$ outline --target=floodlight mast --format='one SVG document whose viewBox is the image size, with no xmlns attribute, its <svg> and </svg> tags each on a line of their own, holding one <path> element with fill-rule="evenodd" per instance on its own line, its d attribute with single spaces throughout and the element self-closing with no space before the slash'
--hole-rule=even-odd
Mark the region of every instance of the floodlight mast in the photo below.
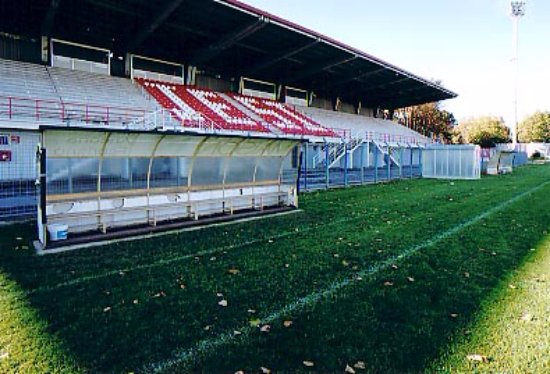
<svg viewBox="0 0 550 374">
<path fill-rule="evenodd" d="M 519 20 L 525 15 L 526 9 L 526 0 L 512 0 L 510 4 L 511 8 L 511 14 L 513 22 L 513 34 L 514 54 L 512 60 L 514 64 L 514 75 L 515 73 L 514 82 L 514 122 L 512 132 L 512 140 L 514 145 L 517 144 L 518 138 L 518 102 L 519 80 Z"/>
</svg>

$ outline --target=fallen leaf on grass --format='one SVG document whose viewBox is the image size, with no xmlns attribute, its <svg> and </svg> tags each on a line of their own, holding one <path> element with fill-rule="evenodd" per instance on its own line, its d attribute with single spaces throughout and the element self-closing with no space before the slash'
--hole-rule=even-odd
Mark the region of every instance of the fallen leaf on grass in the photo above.
<svg viewBox="0 0 550 374">
<path fill-rule="evenodd" d="M 397 270 L 398 268 L 398 266 L 396 264 L 392 264 L 391 267 L 393 270 Z"/>
<path fill-rule="evenodd" d="M 310 361 L 303 361 L 303 365 L 307 367 L 312 367 L 314 366 L 314 362 Z"/>
<path fill-rule="evenodd" d="M 521 318 L 521 321 L 527 322 L 531 322 L 533 320 L 533 316 L 532 315 L 528 313 L 524 313 Z"/>
<path fill-rule="evenodd" d="M 261 373 L 266 374 L 270 374 L 271 372 L 271 370 L 265 367 L 261 367 L 260 369 Z"/>
<path fill-rule="evenodd" d="M 208 325 L 204 327 L 205 332 L 206 331 L 210 331 L 211 330 L 213 326 L 212 325 Z"/>
<path fill-rule="evenodd" d="M 355 369 L 359 369 L 362 370 L 366 369 L 366 366 L 364 362 L 363 361 L 359 361 L 353 365 Z"/>
<path fill-rule="evenodd" d="M 511 289 L 516 289 L 516 286 L 512 284 L 510 284 L 509 287 Z"/>
<path fill-rule="evenodd" d="M 288 328 L 293 325 L 293 321 L 289 320 L 287 320 L 283 322 L 284 327 Z"/>
<path fill-rule="evenodd" d="M 252 309 L 248 309 L 248 313 L 253 314 L 257 313 L 256 312 L 256 310 Z"/>
<path fill-rule="evenodd" d="M 470 277 L 470 273 L 469 272 L 465 272 L 464 275 L 465 278 L 469 278 Z"/>
<path fill-rule="evenodd" d="M 408 278 L 407 276 L 407 280 L 412 283 L 413 282 L 415 282 L 415 278 L 409 276 Z"/>
<path fill-rule="evenodd" d="M 217 293 L 217 295 L 216 293 L 217 297 L 221 297 L 225 296 L 221 293 Z"/>
<path fill-rule="evenodd" d="M 483 355 L 475 354 L 470 354 L 472 355 L 467 355 L 467 359 L 470 361 L 475 362 L 488 363 L 489 361 L 488 357 Z"/>
<path fill-rule="evenodd" d="M 3 359 L 7 359 L 9 357 L 9 353 L 6 351 L 0 351 L 0 360 Z"/>
<path fill-rule="evenodd" d="M 265 325 L 260 328 L 260 331 L 265 333 L 269 333 L 271 329 L 271 326 L 269 325 Z"/>
<path fill-rule="evenodd" d="M 166 297 L 166 293 L 163 291 L 160 292 L 152 296 L 152 298 L 155 298 Z"/>
<path fill-rule="evenodd" d="M 223 307 L 227 307 L 228 305 L 228 301 L 224 299 L 220 301 L 219 300 L 218 305 L 219 305 Z"/>
<path fill-rule="evenodd" d="M 350 265 L 348 261 L 344 260 L 343 259 L 342 264 L 344 267 L 348 267 Z"/>
<path fill-rule="evenodd" d="M 345 373 L 354 374 L 355 374 L 355 370 L 351 367 L 352 366 L 346 365 L 345 370 L 344 369 Z"/>
<path fill-rule="evenodd" d="M 229 269 L 228 272 L 229 273 L 232 275 L 236 275 L 240 273 L 240 270 L 239 269 L 231 268 L 233 269 Z"/>
<path fill-rule="evenodd" d="M 386 281 L 385 283 L 384 281 L 384 286 L 389 287 L 395 286 L 394 285 L 394 283 L 390 281 Z"/>
<path fill-rule="evenodd" d="M 250 326 L 254 327 L 258 327 L 260 325 L 261 321 L 260 319 L 254 319 L 249 321 Z"/>
<path fill-rule="evenodd" d="M 242 333 L 240 331 L 236 330 L 232 333 L 236 336 L 242 335 Z"/>
</svg>

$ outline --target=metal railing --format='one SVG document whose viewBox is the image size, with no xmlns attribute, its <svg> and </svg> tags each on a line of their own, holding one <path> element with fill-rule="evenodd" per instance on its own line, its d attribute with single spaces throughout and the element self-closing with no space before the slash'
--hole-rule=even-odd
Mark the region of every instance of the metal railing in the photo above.
<svg viewBox="0 0 550 374">
<path fill-rule="evenodd" d="M 150 112 L 142 109 L 128 108 L 71 102 L 66 102 L 47 99 L 34 99 L 10 96 L 0 96 L 0 119 L 12 121 L 26 121 L 31 120 L 44 123 L 57 123 L 69 124 L 73 122 L 88 124 L 116 125 L 125 124 L 129 124 L 144 118 Z"/>
</svg>

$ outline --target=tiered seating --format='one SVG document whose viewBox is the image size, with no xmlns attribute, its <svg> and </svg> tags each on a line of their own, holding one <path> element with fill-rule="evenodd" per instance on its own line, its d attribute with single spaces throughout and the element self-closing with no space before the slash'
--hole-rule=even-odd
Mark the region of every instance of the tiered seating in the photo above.
<svg viewBox="0 0 550 374">
<path fill-rule="evenodd" d="M 144 88 L 146 92 L 154 98 L 161 106 L 169 111 L 173 115 L 175 119 L 181 122 L 184 127 L 191 127 L 195 128 L 200 126 L 205 117 L 183 102 L 174 92 L 177 87 L 173 84 L 141 79 L 136 79 L 137 82 Z"/>
<path fill-rule="evenodd" d="M 44 66 L 15 61 L 0 59 L 0 95 L 5 96 L 21 98 L 35 99 L 59 101 L 59 97 L 56 92 L 48 73 Z"/>
<path fill-rule="evenodd" d="M 58 93 L 64 102 L 84 103 L 89 105 L 106 106 L 122 108 L 130 108 L 146 110 L 152 110 L 152 105 L 140 92 L 138 88 L 128 79 L 99 74 L 71 70 L 59 68 L 47 67 Z"/>
<path fill-rule="evenodd" d="M 210 112 L 212 116 L 221 119 L 222 123 L 225 122 L 225 128 L 240 130 L 246 130 L 262 132 L 267 132 L 268 130 L 249 117 L 247 115 L 230 103 L 217 93 L 209 90 L 194 88 L 184 88 L 182 94 L 188 97 L 187 93 L 195 97 L 198 101 L 206 106 L 208 110 L 201 105 L 201 108 Z M 192 101 L 195 101 L 191 98 L 188 98 Z"/>
<path fill-rule="evenodd" d="M 327 126 L 337 129 L 349 130 L 355 134 L 363 133 L 374 138 L 374 140 L 385 141 L 409 143 L 431 143 L 430 139 L 404 126 L 392 121 L 339 112 L 316 108 L 309 107 L 302 109 L 311 117 Z"/>
<path fill-rule="evenodd" d="M 324 137 L 335 137 L 339 136 L 333 130 L 323 127 L 317 122 L 305 115 L 297 111 L 290 106 L 276 101 L 248 96 L 236 95 L 231 95 L 239 102 L 260 116 L 267 122 L 274 126 L 284 133 L 298 135 L 308 135 Z"/>
<path fill-rule="evenodd" d="M 211 126 L 216 129 L 237 131 L 270 132 L 267 128 L 255 121 L 215 92 L 202 89 L 192 88 L 176 84 L 140 79 L 135 80 L 163 107 L 170 111 L 178 121 L 182 122 L 183 126 L 188 127 Z"/>
<path fill-rule="evenodd" d="M 152 105 L 128 79 L 110 77 L 110 76 L 56 68 L 50 68 L 40 65 L 0 59 L 0 117 L 12 120 L 30 120 L 55 124 L 68 123 L 82 123 L 98 125 L 112 124 L 121 125 L 129 125 L 144 118 L 146 114 L 153 109 Z"/>
</svg>

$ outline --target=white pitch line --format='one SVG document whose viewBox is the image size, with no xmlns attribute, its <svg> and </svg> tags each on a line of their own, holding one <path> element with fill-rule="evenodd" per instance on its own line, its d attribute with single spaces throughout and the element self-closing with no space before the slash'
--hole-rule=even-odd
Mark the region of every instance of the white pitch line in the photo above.
<svg viewBox="0 0 550 374">
<path fill-rule="evenodd" d="M 77 285 L 91 281 L 118 275 L 122 272 L 125 274 L 136 271 L 146 270 L 171 264 L 177 262 L 183 261 L 200 257 L 213 255 L 250 246 L 256 244 L 293 236 L 329 226 L 349 222 L 362 217 L 355 217 L 353 218 L 348 218 L 332 221 L 326 224 L 309 226 L 302 229 L 284 232 L 279 234 L 260 239 L 255 239 L 237 244 L 219 247 L 194 253 L 156 261 L 148 264 L 139 265 L 129 268 L 113 270 L 98 274 L 85 276 L 56 284 L 52 286 L 41 287 L 28 291 L 25 295 L 54 291 L 66 287 Z"/>
<path fill-rule="evenodd" d="M 325 299 L 330 299 L 339 291 L 357 282 L 357 277 L 366 278 L 388 269 L 394 264 L 410 257 L 422 249 L 432 246 L 477 223 L 529 195 L 545 187 L 550 181 L 547 181 L 500 204 L 479 215 L 440 234 L 418 245 L 408 248 L 398 255 L 393 256 L 368 268 L 356 273 L 352 277 L 333 282 L 326 288 L 302 297 L 278 310 L 272 312 L 261 319 L 261 324 L 268 324 L 279 320 L 285 316 L 299 312 L 320 302 Z M 252 332 L 257 329 L 250 326 L 245 326 L 239 329 L 233 329 L 221 334 L 217 337 L 205 339 L 199 342 L 193 347 L 189 349 L 179 349 L 172 353 L 171 358 L 163 361 L 147 365 L 143 370 L 147 372 L 159 373 L 181 364 L 180 370 L 188 369 L 201 357 L 207 356 L 226 344 L 230 344 L 238 339 L 240 343 L 245 343 Z M 242 332 L 237 337 L 234 333 L 235 330 Z"/>
<path fill-rule="evenodd" d="M 355 216 L 331 221 L 327 223 L 309 226 L 295 231 L 290 231 L 264 238 L 243 242 L 239 244 L 219 247 L 191 254 L 179 256 L 165 260 L 161 260 L 147 264 L 129 268 L 114 270 L 98 274 L 86 276 L 59 283 L 55 285 L 42 287 L 28 291 L 25 295 L 30 295 L 38 293 L 54 291 L 66 287 L 78 285 L 86 282 L 105 278 L 118 275 L 122 272 L 127 273 L 140 270 L 145 270 L 163 266 L 197 257 L 219 254 L 225 251 L 234 250 L 263 242 L 285 238 L 318 229 L 340 224 L 354 221 L 366 218 L 363 216 Z M 231 225 L 231 222 L 224 222 L 218 224 L 192 228 L 160 233 L 138 237 L 127 240 L 119 240 L 116 242 L 140 239 L 148 239 L 171 235 L 183 232 L 203 230 L 210 227 L 219 226 Z M 239 223 L 255 219 L 253 218 L 237 221 L 233 221 L 233 223 Z M 277 214 L 269 217 L 274 217 L 289 214 L 289 213 Z M 100 247 L 108 244 L 102 243 Z M 95 245 L 92 242 L 91 246 Z"/>
</svg>

